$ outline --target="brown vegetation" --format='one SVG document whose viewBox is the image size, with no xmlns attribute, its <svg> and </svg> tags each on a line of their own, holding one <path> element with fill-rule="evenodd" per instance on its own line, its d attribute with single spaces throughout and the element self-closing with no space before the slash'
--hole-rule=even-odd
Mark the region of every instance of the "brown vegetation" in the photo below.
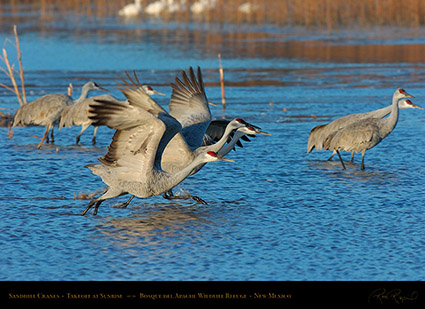
<svg viewBox="0 0 425 309">
<path fill-rule="evenodd" d="M 218 22 L 236 23 L 240 22 L 257 23 L 266 23 L 282 25 L 318 26 L 332 30 L 340 27 L 382 25 L 390 25 L 412 27 L 420 26 L 425 24 L 425 1 L 421 0 L 331 0 L 217 0 L 216 7 L 196 17 L 196 20 Z M 110 16 L 115 15 L 119 9 L 126 4 L 133 2 L 133 0 L 89 0 L 9 0 L 12 11 L 17 4 L 25 4 L 33 10 L 39 10 L 43 19 L 51 19 L 58 15 L 81 14 L 96 17 Z M 183 22 L 191 20 L 195 17 L 190 13 L 189 6 L 197 0 L 186 0 L 186 10 L 174 14 L 164 13 L 162 17 L 167 20 L 172 19 Z M 255 8 L 248 13 L 243 13 L 238 10 L 239 5 L 248 2 Z M 157 0 L 144 0 L 144 6 Z M 3 5 L 8 2 L 3 1 Z"/>
</svg>

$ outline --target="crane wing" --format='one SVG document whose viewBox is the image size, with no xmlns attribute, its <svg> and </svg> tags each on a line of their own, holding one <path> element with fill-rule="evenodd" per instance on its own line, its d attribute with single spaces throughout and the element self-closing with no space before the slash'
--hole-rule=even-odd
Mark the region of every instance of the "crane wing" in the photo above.
<svg viewBox="0 0 425 309">
<path fill-rule="evenodd" d="M 362 151 L 365 147 L 373 142 L 381 139 L 379 136 L 379 128 L 376 123 L 380 119 L 364 119 L 363 121 L 359 121 L 329 135 L 329 136 L 325 142 L 324 150 L 342 150 L 350 152 L 357 152 Z"/>
<path fill-rule="evenodd" d="M 154 167 L 160 169 L 161 156 L 164 149 L 173 136 L 181 130 L 181 124 L 158 106 L 141 88 L 134 84 L 135 88 L 130 88 L 126 86 L 122 91 L 128 99 L 129 104 L 115 101 L 107 101 L 97 100 L 90 105 L 89 118 L 93 120 L 93 125 L 105 125 L 116 130 L 111 143 L 105 156 L 99 159 L 102 163 L 111 166 L 127 167 L 131 169 L 141 169 L 147 172 Z"/>
<path fill-rule="evenodd" d="M 197 79 L 192 67 L 189 67 L 189 77 L 183 70 L 182 75 L 182 80 L 176 77 L 175 84 L 170 84 L 173 89 L 169 106 L 170 114 L 171 115 L 180 122 L 183 128 L 182 134 L 191 149 L 194 149 L 202 145 L 203 137 L 208 126 L 211 121 L 211 115 L 204 87 L 204 85 L 200 68 L 197 69 Z"/>
<path fill-rule="evenodd" d="M 230 120 L 225 120 L 222 119 L 218 120 L 212 120 L 207 129 L 206 132 L 204 139 L 203 145 L 207 146 L 212 144 L 220 140 L 224 133 L 228 124 L 230 123 Z M 230 142 L 234 135 L 235 131 L 235 129 L 229 136 L 227 142 Z M 245 135 L 243 135 L 240 139 L 244 140 L 249 142 L 251 140 Z M 239 139 L 235 144 L 243 149 L 243 145 Z M 250 135 L 250 137 L 255 137 L 254 135 Z"/>
<path fill-rule="evenodd" d="M 60 114 L 68 105 L 72 103 L 72 98 L 65 94 L 49 94 L 41 97 L 29 103 L 25 104 L 19 108 L 14 117 L 13 126 L 20 125 L 46 125 L 49 121 L 53 122 L 60 118 Z"/>
</svg>

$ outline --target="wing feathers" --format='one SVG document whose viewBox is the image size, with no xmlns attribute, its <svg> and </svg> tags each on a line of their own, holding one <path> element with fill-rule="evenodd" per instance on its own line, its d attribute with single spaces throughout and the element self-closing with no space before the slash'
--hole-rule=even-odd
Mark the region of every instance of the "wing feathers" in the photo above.
<svg viewBox="0 0 425 309">
<path fill-rule="evenodd" d="M 128 80 L 121 79 L 122 83 L 119 83 L 121 90 L 128 100 L 128 104 L 125 102 L 117 102 L 105 100 L 95 100 L 90 104 L 89 113 L 89 117 L 93 122 L 94 125 L 105 125 L 116 130 L 111 143 L 105 156 L 99 159 L 104 165 L 113 166 L 128 167 L 132 169 L 141 169 L 146 173 L 155 168 L 160 168 L 160 160 L 164 149 L 172 137 L 180 131 L 181 127 L 180 123 L 165 111 L 153 100 L 145 93 L 135 73 L 133 78 L 126 72 Z"/>
</svg>

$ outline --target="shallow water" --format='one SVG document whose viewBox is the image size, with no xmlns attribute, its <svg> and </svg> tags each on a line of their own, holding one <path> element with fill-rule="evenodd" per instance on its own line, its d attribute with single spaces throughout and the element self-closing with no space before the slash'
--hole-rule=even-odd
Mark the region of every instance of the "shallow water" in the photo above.
<svg viewBox="0 0 425 309">
<path fill-rule="evenodd" d="M 88 204 L 87 195 L 104 187 L 104 183 L 83 166 L 91 163 L 104 154 L 113 132 L 100 127 L 96 147 L 91 146 L 92 127 L 83 134 L 80 147 L 73 144 L 80 128 L 56 130 L 56 143 L 36 149 L 39 140 L 31 135 L 41 136 L 45 130 L 40 127 L 15 128 L 13 139 L 7 139 L 7 127 L 0 128 L 2 155 L 0 163 L 1 247 L 0 279 L 5 280 L 424 280 L 424 205 L 424 160 L 425 112 L 417 109 L 401 111 L 397 129 L 380 144 L 366 154 L 366 171 L 360 171 L 359 156 L 343 170 L 338 160 L 326 161 L 331 153 L 319 152 L 306 153 L 307 137 L 313 127 L 346 114 L 374 110 L 390 104 L 392 94 L 397 87 L 402 87 L 415 96 L 414 103 L 424 106 L 425 40 L 416 32 L 406 37 L 404 29 L 363 32 L 358 30 L 327 33 L 319 30 L 281 29 L 271 26 L 160 23 L 157 19 L 127 23 L 110 16 L 101 21 L 72 16 L 65 20 L 44 22 L 24 15 L 18 25 L 29 101 L 47 93 L 65 92 L 69 82 L 74 85 L 75 96 L 79 96 L 79 87 L 89 79 L 95 80 L 118 97 L 123 97 L 114 87 L 124 70 L 136 70 L 140 78 L 168 96 L 155 98 L 165 107 L 171 91 L 169 85 L 180 71 L 199 64 L 203 70 L 209 100 L 221 103 L 217 54 L 222 53 L 226 84 L 226 110 L 219 105 L 211 108 L 215 117 L 241 117 L 273 135 L 258 136 L 227 156 L 237 163 L 220 162 L 210 163 L 194 176 L 186 179 L 175 191 L 182 194 L 189 192 L 208 201 L 208 206 L 188 201 L 168 201 L 160 197 L 134 200 L 126 210 L 112 206 L 127 199 L 123 197 L 102 203 L 97 216 L 78 216 Z M 13 113 L 19 107 L 13 94 L 0 88 L 0 105 L 4 112 Z M 11 31 L 3 22 L 0 39 L 12 38 Z M 0 76 L 0 83 L 8 82 L 4 76 Z"/>
</svg>

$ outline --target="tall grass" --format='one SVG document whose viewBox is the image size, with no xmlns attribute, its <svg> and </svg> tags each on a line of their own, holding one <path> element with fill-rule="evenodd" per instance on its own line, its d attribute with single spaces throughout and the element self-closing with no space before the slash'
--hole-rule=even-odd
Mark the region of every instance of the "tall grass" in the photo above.
<svg viewBox="0 0 425 309">
<path fill-rule="evenodd" d="M 194 19 L 203 21 L 224 22 L 236 23 L 240 22 L 257 23 L 268 23 L 287 26 L 309 26 L 321 27 L 333 30 L 342 27 L 388 25 L 411 27 L 417 27 L 425 24 L 425 0 L 419 0 L 217 0 L 217 6 L 195 18 L 188 7 L 197 0 L 186 0 L 186 10 L 173 14 L 163 13 L 162 17 L 166 19 L 176 19 L 180 21 L 188 21 Z M 134 0 L 15 0 L 5 0 L 0 6 L 8 5 L 12 7 L 21 4 L 26 4 L 34 10 L 41 10 L 42 18 L 49 19 L 58 14 L 84 14 L 95 17 L 111 16 L 116 14 L 121 7 Z M 239 5 L 248 2 L 255 8 L 249 13 L 243 13 L 238 10 Z M 144 0 L 145 6 L 158 0 Z"/>
</svg>

